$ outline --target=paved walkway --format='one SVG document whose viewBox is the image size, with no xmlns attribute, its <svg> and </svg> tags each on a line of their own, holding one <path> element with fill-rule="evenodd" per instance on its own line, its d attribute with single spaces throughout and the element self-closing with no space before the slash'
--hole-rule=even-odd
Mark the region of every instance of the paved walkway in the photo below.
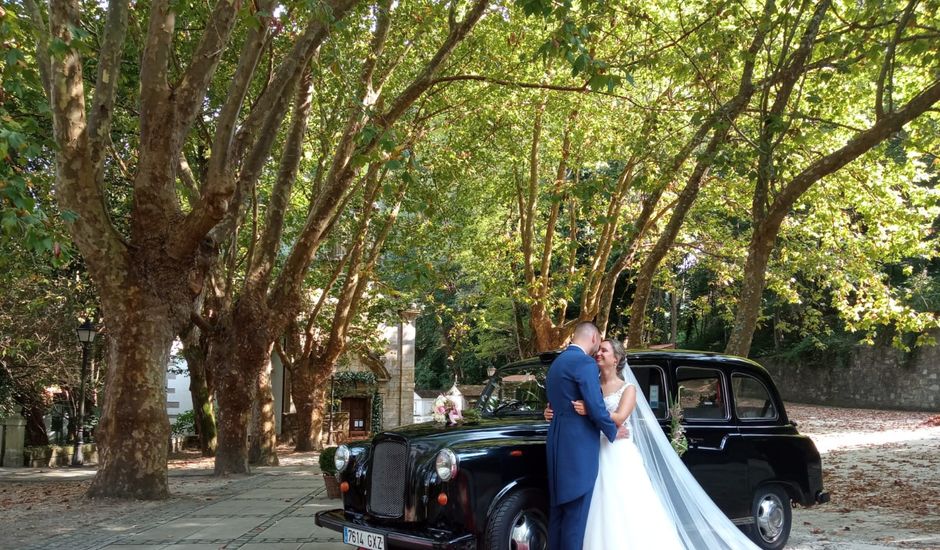
<svg viewBox="0 0 940 550">
<path fill-rule="evenodd" d="M 185 496 L 163 503 L 143 505 L 128 504 L 128 513 L 110 517 L 93 525 L 86 525 L 60 536 L 35 541 L 28 549 L 55 549 L 198 550 L 236 549 L 249 550 L 347 550 L 352 547 L 342 544 L 340 534 L 315 526 L 314 515 L 317 511 L 341 506 L 340 501 L 326 498 L 323 477 L 305 466 L 258 468 L 254 475 L 237 478 L 223 485 L 207 483 L 204 490 L 196 489 Z M 56 470 L 0 469 L 0 481 L 36 481 L 90 477 L 95 473 L 91 470 Z M 198 470 L 183 472 L 177 475 L 211 478 L 211 472 Z M 0 548 L 15 548 L 4 543 L 0 532 Z"/>
</svg>

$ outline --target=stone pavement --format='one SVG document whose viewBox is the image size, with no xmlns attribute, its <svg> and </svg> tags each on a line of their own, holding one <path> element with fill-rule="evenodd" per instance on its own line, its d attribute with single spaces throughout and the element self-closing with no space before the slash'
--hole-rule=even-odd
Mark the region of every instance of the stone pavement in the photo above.
<svg viewBox="0 0 940 550">
<path fill-rule="evenodd" d="M 326 498 L 322 476 L 311 468 L 299 466 L 285 467 L 257 468 L 254 474 L 233 479 L 222 487 L 207 483 L 206 488 L 155 506 L 139 506 L 128 504 L 128 513 L 107 518 L 96 525 L 84 526 L 66 534 L 41 540 L 41 536 L 36 537 L 32 546 L 14 546 L 18 549 L 94 549 L 105 548 L 111 550 L 216 550 L 220 548 L 250 550 L 340 550 L 353 548 L 342 543 L 340 534 L 315 526 L 314 515 L 317 511 L 341 506 L 340 501 Z M 65 469 L 43 471 L 1 468 L 0 480 L 21 481 L 93 475 L 93 470 L 78 471 Z M 177 475 L 211 477 L 211 471 L 197 470 Z M 15 548 L 5 544 L 0 532 L 0 549 Z"/>
</svg>

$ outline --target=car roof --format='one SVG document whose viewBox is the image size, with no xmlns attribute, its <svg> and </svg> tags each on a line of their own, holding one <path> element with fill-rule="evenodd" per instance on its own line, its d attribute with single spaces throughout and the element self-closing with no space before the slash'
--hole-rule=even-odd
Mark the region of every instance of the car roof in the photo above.
<svg viewBox="0 0 940 550">
<path fill-rule="evenodd" d="M 650 349 L 634 349 L 626 351 L 628 362 L 632 360 L 646 359 L 655 360 L 677 360 L 702 361 L 739 367 L 743 366 L 748 370 L 756 370 L 768 376 L 768 371 L 758 363 L 747 358 L 715 352 L 705 351 L 673 349 L 666 350 Z M 552 350 L 541 353 L 537 356 L 508 364 L 498 370 L 531 367 L 541 364 L 550 365 L 563 350 Z"/>
</svg>

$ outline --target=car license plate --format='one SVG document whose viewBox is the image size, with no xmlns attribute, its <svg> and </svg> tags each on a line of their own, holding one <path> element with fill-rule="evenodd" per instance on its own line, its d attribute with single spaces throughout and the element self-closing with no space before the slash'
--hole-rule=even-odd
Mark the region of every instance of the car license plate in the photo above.
<svg viewBox="0 0 940 550">
<path fill-rule="evenodd" d="M 362 548 L 373 550 L 385 550 L 385 539 L 384 535 L 347 527 L 344 527 L 344 543 Z"/>
</svg>

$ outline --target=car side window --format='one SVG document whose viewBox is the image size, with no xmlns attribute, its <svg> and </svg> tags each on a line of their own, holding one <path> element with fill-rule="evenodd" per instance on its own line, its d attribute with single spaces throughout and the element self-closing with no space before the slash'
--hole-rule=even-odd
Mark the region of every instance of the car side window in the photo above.
<svg viewBox="0 0 940 550">
<path fill-rule="evenodd" d="M 667 418 L 668 410 L 668 405 L 664 374 L 663 370 L 660 366 L 654 365 L 637 365 L 631 364 L 630 367 L 639 384 L 641 390 L 645 396 L 656 418 L 661 419 Z"/>
<path fill-rule="evenodd" d="M 743 420 L 764 419 L 777 419 L 777 411 L 773 399 L 765 385 L 754 377 L 734 372 L 732 376 L 732 387 L 735 403 L 735 410 L 738 418 Z"/>
<path fill-rule="evenodd" d="M 679 400 L 685 420 L 705 420 L 724 419 L 728 418 L 727 405 L 721 371 L 716 369 L 681 366 L 676 369 L 676 375 L 678 386 Z"/>
</svg>

